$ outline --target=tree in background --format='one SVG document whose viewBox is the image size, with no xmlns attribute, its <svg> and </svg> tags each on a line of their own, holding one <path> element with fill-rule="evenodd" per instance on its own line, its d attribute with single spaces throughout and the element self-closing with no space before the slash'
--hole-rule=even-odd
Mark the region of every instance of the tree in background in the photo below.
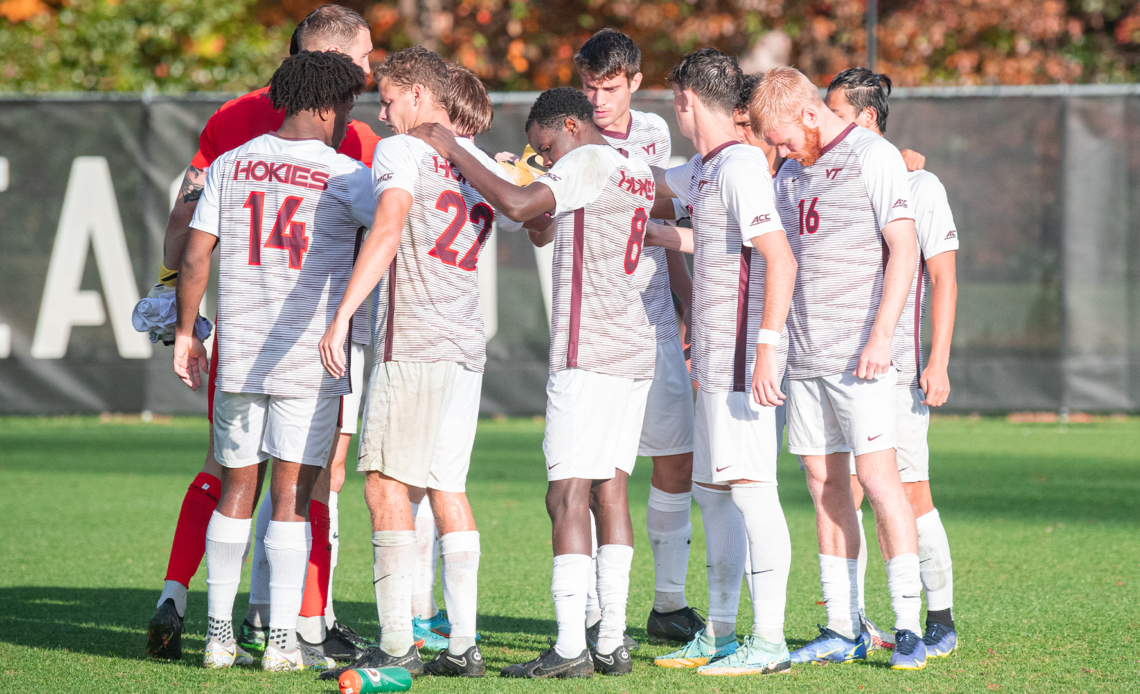
<svg viewBox="0 0 1140 694">
<path fill-rule="evenodd" d="M 865 63 L 864 0 L 403 0 L 343 0 L 372 24 L 376 58 L 411 45 L 424 45 L 475 70 L 494 89 L 540 89 L 574 83 L 572 55 L 590 34 L 606 25 L 629 33 L 642 49 L 646 88 L 664 87 L 664 75 L 682 54 L 708 44 L 740 57 L 744 67 L 753 72 L 779 64 L 794 64 L 823 86 L 841 69 Z M 237 90 L 264 84 L 282 56 L 289 30 L 320 0 L 1 0 L 0 5 L 0 90 Z M 892 74 L 899 85 L 971 85 L 1133 81 L 1140 77 L 1140 0 L 880 0 L 878 68 Z"/>
</svg>

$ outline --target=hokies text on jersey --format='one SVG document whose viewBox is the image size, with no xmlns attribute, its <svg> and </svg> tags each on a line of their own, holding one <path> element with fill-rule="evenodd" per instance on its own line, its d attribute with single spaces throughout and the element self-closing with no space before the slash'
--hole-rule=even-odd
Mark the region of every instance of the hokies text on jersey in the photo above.
<svg viewBox="0 0 1140 694">
<path fill-rule="evenodd" d="M 239 159 L 235 164 L 233 181 L 241 180 L 266 181 L 291 185 L 316 190 L 327 190 L 328 186 L 329 173 L 294 164 L 284 164 L 261 161 L 244 161 Z"/>
</svg>

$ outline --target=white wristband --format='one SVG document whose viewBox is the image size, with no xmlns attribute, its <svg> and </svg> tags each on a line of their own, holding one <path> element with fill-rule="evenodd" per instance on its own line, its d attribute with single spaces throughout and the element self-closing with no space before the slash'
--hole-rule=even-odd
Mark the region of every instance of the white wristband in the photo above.
<svg viewBox="0 0 1140 694">
<path fill-rule="evenodd" d="M 781 333 L 773 330 L 765 329 L 761 328 L 758 332 L 756 345 L 766 344 L 767 345 L 778 345 L 779 343 Z"/>
</svg>

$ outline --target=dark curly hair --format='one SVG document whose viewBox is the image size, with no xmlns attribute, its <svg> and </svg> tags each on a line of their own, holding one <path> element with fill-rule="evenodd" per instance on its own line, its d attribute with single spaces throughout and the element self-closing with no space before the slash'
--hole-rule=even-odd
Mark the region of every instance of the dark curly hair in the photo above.
<svg viewBox="0 0 1140 694">
<path fill-rule="evenodd" d="M 365 74 L 348 56 L 338 52 L 318 52 L 302 51 L 285 59 L 270 80 L 269 97 L 275 109 L 284 109 L 288 117 L 304 111 L 313 110 L 332 109 L 352 100 L 364 90 L 367 78 Z"/>
<path fill-rule="evenodd" d="M 586 96 L 581 92 L 570 87 L 559 87 L 546 90 L 540 94 L 531 108 L 525 126 L 525 130 L 529 130 L 534 123 L 546 129 L 558 127 L 567 117 L 572 117 L 582 122 L 593 126 L 593 107 Z"/>
</svg>

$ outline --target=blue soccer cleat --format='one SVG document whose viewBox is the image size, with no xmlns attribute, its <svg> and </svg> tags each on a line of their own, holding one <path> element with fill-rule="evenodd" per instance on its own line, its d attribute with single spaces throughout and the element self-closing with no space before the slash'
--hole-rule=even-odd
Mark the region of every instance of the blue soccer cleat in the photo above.
<svg viewBox="0 0 1140 694">
<path fill-rule="evenodd" d="M 444 611 L 440 610 L 433 617 L 426 619 L 417 616 L 413 621 L 413 638 L 417 641 L 423 640 L 422 648 L 433 651 L 441 651 L 447 648 L 450 631 L 450 624 L 447 619 Z"/>
<path fill-rule="evenodd" d="M 719 648 L 715 647 L 713 637 L 707 637 L 703 628 L 690 642 L 680 649 L 654 659 L 654 664 L 659 667 L 672 668 L 695 668 L 705 665 L 711 661 L 731 655 L 736 652 L 739 643 L 734 639 Z"/>
<path fill-rule="evenodd" d="M 749 636 L 733 654 L 717 659 L 697 668 L 698 674 L 713 676 L 741 676 L 776 673 L 790 671 L 790 656 L 785 642 L 772 643 L 755 636 Z"/>
<path fill-rule="evenodd" d="M 928 624 L 922 640 L 925 644 L 928 658 L 933 658 L 949 656 L 956 650 L 957 643 L 956 630 L 941 624 Z"/>
<path fill-rule="evenodd" d="M 856 660 L 865 660 L 867 656 L 869 639 L 866 634 L 862 632 L 856 639 L 849 639 L 829 629 L 817 625 L 821 635 L 790 654 L 791 663 L 795 664 L 813 662 L 819 663 L 838 662 L 850 662 Z"/>
<path fill-rule="evenodd" d="M 903 629 L 895 631 L 896 645 L 890 659 L 891 669 L 900 670 L 921 670 L 926 666 L 927 650 L 924 641 L 912 631 Z"/>
</svg>

